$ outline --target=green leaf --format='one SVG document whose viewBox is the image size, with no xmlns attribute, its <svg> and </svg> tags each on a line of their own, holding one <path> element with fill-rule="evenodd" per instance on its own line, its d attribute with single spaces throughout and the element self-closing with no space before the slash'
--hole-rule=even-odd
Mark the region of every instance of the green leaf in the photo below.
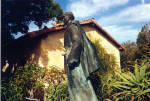
<svg viewBox="0 0 150 101">
<path fill-rule="evenodd" d="M 146 73 L 147 66 L 145 65 L 144 65 L 140 67 L 140 77 L 143 78 L 144 78 L 144 77 Z"/>
<path fill-rule="evenodd" d="M 119 84 L 122 85 L 126 85 L 133 86 L 135 84 L 128 82 L 123 82 L 125 81 L 120 82 L 122 81 L 118 82 L 120 81 L 113 83 L 113 85 Z"/>
<path fill-rule="evenodd" d="M 122 74 L 120 73 L 115 73 L 124 81 L 129 82 L 128 79 L 126 79 L 123 75 L 122 77 L 123 72 Z"/>
<path fill-rule="evenodd" d="M 139 95 L 144 95 L 150 93 L 150 89 L 147 89 L 143 91 L 138 95 L 141 96 Z"/>
<path fill-rule="evenodd" d="M 112 86 L 125 89 L 130 89 L 130 87 L 123 85 L 117 84 Z"/>
<path fill-rule="evenodd" d="M 137 59 L 134 66 L 134 70 L 135 76 L 137 81 L 140 81 L 140 73 L 139 68 L 137 63 Z"/>
</svg>

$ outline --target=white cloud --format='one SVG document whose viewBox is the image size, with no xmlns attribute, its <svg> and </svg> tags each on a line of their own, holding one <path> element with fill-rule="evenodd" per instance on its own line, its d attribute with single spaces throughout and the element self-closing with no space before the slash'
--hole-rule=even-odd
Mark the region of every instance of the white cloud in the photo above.
<svg viewBox="0 0 150 101">
<path fill-rule="evenodd" d="M 136 28 L 135 30 L 132 26 L 121 26 L 113 25 L 111 26 L 107 26 L 103 27 L 113 38 L 121 43 L 131 40 L 129 41 L 132 41 L 136 42 L 136 39 L 139 32 Z"/>
<path fill-rule="evenodd" d="M 142 4 L 146 3 L 145 2 L 145 0 L 141 0 Z"/>
<path fill-rule="evenodd" d="M 76 0 L 78 1 L 73 1 L 67 5 L 67 11 L 72 11 L 74 13 L 75 17 L 86 17 L 91 16 L 99 12 L 103 11 L 107 9 L 110 9 L 111 7 L 115 7 L 119 5 L 123 5 L 127 3 L 128 3 L 129 0 Z"/>
<path fill-rule="evenodd" d="M 115 24 L 127 22 L 149 22 L 150 20 L 150 4 L 142 4 L 144 5 L 140 5 L 129 7 L 117 13 L 110 16 L 104 17 L 100 18 L 98 22 L 103 24 L 106 25 Z"/>
</svg>

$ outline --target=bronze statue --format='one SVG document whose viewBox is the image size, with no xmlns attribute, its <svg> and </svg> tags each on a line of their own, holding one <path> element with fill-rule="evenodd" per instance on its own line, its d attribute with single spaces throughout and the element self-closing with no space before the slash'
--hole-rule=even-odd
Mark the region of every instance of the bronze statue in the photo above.
<svg viewBox="0 0 150 101">
<path fill-rule="evenodd" d="M 64 46 L 66 50 L 66 54 L 64 55 L 65 65 L 65 69 L 67 70 L 69 91 L 71 101 L 97 101 L 97 98 L 95 92 L 93 88 L 90 79 L 89 81 L 90 74 L 98 70 L 102 66 L 97 54 L 96 48 L 95 47 L 87 37 L 84 31 L 81 26 L 80 27 L 79 21 L 75 21 L 74 18 L 73 14 L 70 12 L 66 12 L 64 15 L 64 24 L 67 25 L 67 28 L 64 35 Z"/>
</svg>

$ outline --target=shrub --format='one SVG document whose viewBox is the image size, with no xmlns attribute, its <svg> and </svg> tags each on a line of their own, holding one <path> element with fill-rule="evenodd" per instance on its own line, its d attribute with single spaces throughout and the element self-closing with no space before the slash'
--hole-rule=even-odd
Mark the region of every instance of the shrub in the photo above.
<svg viewBox="0 0 150 101">
<path fill-rule="evenodd" d="M 150 58 L 150 31 L 144 31 L 146 32 L 141 32 L 138 34 L 137 43 L 138 50 L 135 57 L 138 59 L 146 58 L 144 57 Z"/>
<path fill-rule="evenodd" d="M 104 87 L 108 88 L 111 92 L 112 93 L 107 93 L 109 97 L 108 98 L 112 100 L 119 101 L 148 101 L 149 98 L 150 100 L 150 78 L 149 80 L 150 76 L 150 60 L 143 60 L 141 64 L 139 64 L 136 62 L 134 66 L 134 73 L 130 72 L 118 73 L 116 78 L 112 79 L 111 77 L 110 81 L 106 81 L 109 83 L 103 87 L 104 89 Z"/>
<path fill-rule="evenodd" d="M 127 42 L 122 44 L 122 46 L 123 46 L 125 50 L 121 52 L 120 61 L 121 59 L 121 65 L 122 71 L 133 71 L 133 68 L 130 67 L 134 64 L 135 59 L 135 55 L 136 55 L 138 48 L 137 50 L 137 46 L 135 42 L 131 42 L 129 41 Z"/>
<path fill-rule="evenodd" d="M 101 44 L 100 40 L 91 40 L 95 46 L 97 50 L 99 58 L 100 58 L 102 64 L 102 68 L 98 71 L 91 75 L 91 81 L 95 91 L 98 99 L 101 100 L 104 98 L 108 97 L 108 91 L 110 94 L 112 90 L 110 89 L 104 89 L 103 86 L 108 84 L 107 80 L 108 82 L 111 76 L 112 78 L 114 74 L 115 76 L 116 68 L 119 68 L 117 64 L 115 56 L 112 54 L 108 54 L 104 47 Z"/>
<path fill-rule="evenodd" d="M 68 86 L 67 83 L 62 83 L 64 84 L 59 84 L 58 86 L 50 85 L 48 86 L 47 91 L 48 92 L 49 92 L 47 95 L 47 97 L 45 101 L 50 101 L 48 100 L 53 101 L 70 101 L 69 98 Z"/>
<path fill-rule="evenodd" d="M 138 60 L 127 66 L 129 68 L 133 68 L 133 71 L 129 71 L 121 73 L 119 72 L 115 72 L 115 68 L 116 64 L 114 56 L 106 53 L 105 49 L 101 46 L 98 40 L 92 43 L 94 43 L 98 51 L 99 59 L 100 57 L 103 64 L 103 68 L 97 72 L 92 75 L 91 80 L 92 78 L 94 88 L 98 98 L 101 100 L 108 101 L 112 100 L 115 101 L 146 101 L 149 99 L 150 99 L 150 77 L 150 60 L 147 59 L 143 60 Z M 134 61 L 134 60 L 135 59 L 131 60 Z M 136 45 L 135 48 L 136 50 Z M 137 52 L 133 53 L 134 54 Z"/>
<path fill-rule="evenodd" d="M 48 85 L 49 84 L 46 90 L 46 99 L 44 100 L 49 101 L 69 101 L 69 95 L 67 82 L 66 80 L 67 76 L 64 72 L 63 70 L 57 69 L 59 68 L 55 66 L 51 66 L 53 67 L 50 67 L 50 69 L 47 69 L 46 72 L 46 76 L 44 78 L 46 82 L 47 80 Z"/>
<path fill-rule="evenodd" d="M 99 58 L 100 58 L 102 65 L 102 69 L 100 70 L 102 74 L 103 72 L 105 75 L 107 71 L 107 74 L 109 72 L 110 73 L 114 73 L 115 72 L 115 68 L 117 68 L 118 67 L 115 56 L 112 54 L 108 54 L 106 50 L 101 44 L 100 40 L 97 40 L 93 41 L 93 42 L 97 50 Z"/>
<path fill-rule="evenodd" d="M 122 44 L 125 49 L 122 53 L 121 51 L 121 67 L 124 69 L 122 70 L 128 71 L 132 71 L 133 73 L 133 68 L 131 66 L 135 63 L 133 62 L 137 59 L 141 60 L 142 58 L 142 60 L 146 58 L 150 58 L 150 31 L 146 31 L 144 32 L 139 32 L 136 42 L 135 44 L 135 42 L 131 42 L 129 41 L 125 43 Z"/>
<path fill-rule="evenodd" d="M 9 78 L 2 78 L 2 101 L 24 101 L 27 99 L 36 99 L 41 101 L 45 100 L 50 101 L 68 101 L 69 97 L 68 97 L 69 95 L 66 80 L 66 75 L 63 70 L 59 70 L 58 67 L 54 66 L 53 66 L 49 68 L 45 68 L 39 67 L 35 65 L 27 65 L 19 67 L 18 66 L 17 70 L 13 76 Z"/>
<path fill-rule="evenodd" d="M 20 101 L 25 100 L 25 97 L 33 96 L 35 96 L 28 92 L 32 91 L 36 91 L 36 89 L 38 89 L 39 86 L 37 84 L 39 81 L 42 82 L 38 75 L 40 74 L 39 71 L 41 71 L 41 68 L 35 65 L 24 65 L 26 66 L 18 67 L 18 68 L 16 72 L 12 77 L 8 78 L 2 78 L 2 101 Z M 40 85 L 40 88 L 44 87 L 44 85 Z M 40 92 L 40 94 L 44 94 L 42 93 Z M 36 84 L 36 88 L 35 87 Z"/>
</svg>

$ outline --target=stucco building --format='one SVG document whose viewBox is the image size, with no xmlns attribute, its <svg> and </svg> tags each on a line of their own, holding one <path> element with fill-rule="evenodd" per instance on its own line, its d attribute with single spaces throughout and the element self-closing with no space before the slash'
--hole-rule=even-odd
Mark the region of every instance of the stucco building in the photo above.
<svg viewBox="0 0 150 101">
<path fill-rule="evenodd" d="M 54 65 L 58 67 L 63 69 L 64 67 L 64 59 L 63 54 L 65 53 L 64 44 L 64 32 L 66 28 L 66 26 L 55 26 L 57 27 L 48 28 L 41 30 L 32 32 L 25 35 L 19 38 L 10 44 L 7 45 L 10 47 L 2 47 L 2 72 L 13 72 L 16 68 L 18 66 L 28 63 L 33 63 L 43 67 L 49 67 Z M 116 58 L 118 66 L 120 67 L 120 51 L 124 50 L 123 49 L 123 47 L 113 38 L 100 26 L 92 19 L 88 19 L 90 20 L 85 20 L 80 22 L 81 25 L 85 31 L 88 37 L 90 36 L 93 40 L 97 39 L 100 40 L 102 46 L 105 48 L 109 55 L 110 54 L 114 54 L 114 55 Z"/>
</svg>

